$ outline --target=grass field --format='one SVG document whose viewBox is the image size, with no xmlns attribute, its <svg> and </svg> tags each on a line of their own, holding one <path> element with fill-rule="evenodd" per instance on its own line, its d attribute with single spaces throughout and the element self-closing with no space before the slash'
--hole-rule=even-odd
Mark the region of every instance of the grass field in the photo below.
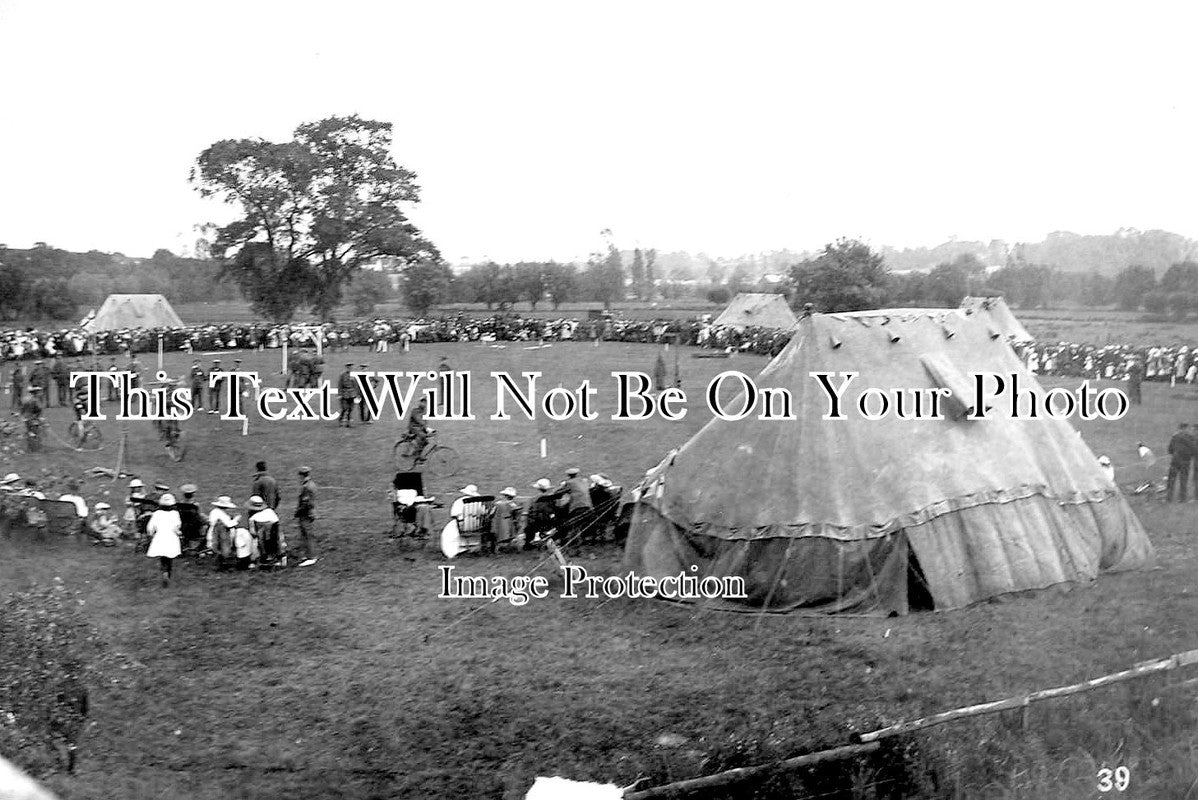
<svg viewBox="0 0 1198 800">
<path fill-rule="evenodd" d="M 1198 505 L 1168 506 L 1145 496 L 1130 500 L 1159 550 L 1159 570 L 1104 577 L 1090 585 L 899 619 L 726 615 L 656 602 L 545 599 L 522 606 L 438 599 L 440 553 L 399 549 L 387 538 L 390 447 L 401 427 L 394 419 L 345 431 L 330 422 L 252 423 L 246 437 L 238 424 L 203 414 L 184 424 L 191 447 L 184 463 L 170 463 L 145 423 L 128 425 L 128 469 L 150 481 L 197 482 L 205 502 L 222 493 L 246 501 L 255 460 L 266 459 L 281 483 L 287 511 L 294 505 L 297 465 L 310 464 L 322 489 L 319 511 L 324 553 L 318 566 L 272 574 L 214 574 L 207 565 L 181 563 L 172 588 L 160 589 L 154 564 L 126 548 L 105 550 L 67 541 L 0 540 L 0 587 L 5 593 L 61 579 L 99 640 L 101 651 L 76 773 L 47 780 L 65 798 L 519 798 L 539 774 L 629 784 L 640 776 L 661 783 L 847 743 L 851 733 L 934 712 L 1103 675 L 1140 661 L 1198 647 L 1195 530 Z M 1133 777 L 1125 798 L 1182 798 L 1198 773 L 1194 696 L 1149 682 L 1056 701 L 1033 710 L 1027 735 L 1002 716 L 931 731 L 872 761 L 765 781 L 751 790 L 764 797 L 922 797 L 1095 797 L 1098 767 L 1125 765 Z M 468 481 L 488 492 L 547 476 L 556 482 L 568 465 L 607 474 L 627 486 L 708 420 L 700 389 L 721 369 L 757 372 L 764 358 L 695 359 L 684 349 L 678 361 L 691 410 L 683 421 L 611 422 L 612 369 L 651 370 L 657 349 L 647 345 L 563 344 L 540 350 L 470 344 L 420 345 L 408 354 L 351 354 L 354 362 L 387 369 L 431 369 L 445 356 L 454 370 L 472 370 L 477 421 L 435 423 L 444 439 L 463 454 L 463 473 L 425 488 L 444 497 Z M 1198 418 L 1197 392 L 1149 384 L 1143 405 L 1119 423 L 1078 423 L 1095 452 L 1110 454 L 1124 483 L 1141 479 L 1135 444 L 1143 439 L 1159 452 L 1178 421 Z M 492 370 L 541 370 L 543 388 L 595 381 L 598 421 L 493 421 Z M 121 425 L 106 421 L 104 450 L 79 455 L 54 441 L 38 456 L 8 452 L 2 470 L 59 475 L 114 464 Z M 462 572 L 481 575 L 554 572 L 532 553 L 460 560 Z M 610 545 L 583 549 L 577 559 L 593 572 L 617 569 L 621 554 Z M 277 352 L 245 354 L 245 364 L 279 385 Z M 88 482 L 88 498 L 123 497 L 123 483 Z M 54 431 L 64 432 L 68 411 L 50 410 Z M 167 370 L 182 374 L 188 362 L 172 353 Z M 329 355 L 330 378 L 347 359 Z M 749 788 L 713 796 L 749 797 Z"/>
</svg>

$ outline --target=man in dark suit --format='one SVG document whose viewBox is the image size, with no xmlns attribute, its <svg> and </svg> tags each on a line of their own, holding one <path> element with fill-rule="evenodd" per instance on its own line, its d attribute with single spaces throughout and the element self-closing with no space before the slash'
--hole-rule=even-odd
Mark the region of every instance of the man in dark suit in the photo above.
<svg viewBox="0 0 1198 800">
<path fill-rule="evenodd" d="M 1171 457 L 1167 481 L 1166 496 L 1166 502 L 1172 502 L 1174 485 L 1178 485 L 1178 502 L 1186 502 L 1190 463 L 1194 456 L 1195 445 L 1189 431 L 1189 424 L 1182 422 L 1178 431 L 1171 438 L 1168 444 L 1167 450 Z"/>
</svg>

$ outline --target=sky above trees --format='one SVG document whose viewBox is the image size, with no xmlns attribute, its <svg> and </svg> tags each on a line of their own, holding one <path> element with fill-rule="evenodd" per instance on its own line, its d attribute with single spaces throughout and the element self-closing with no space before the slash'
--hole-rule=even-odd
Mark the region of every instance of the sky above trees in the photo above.
<svg viewBox="0 0 1198 800">
<path fill-rule="evenodd" d="M 950 237 L 1036 241 L 1055 229 L 1102 235 L 1123 227 L 1171 230 L 1198 239 L 1198 218 L 1188 188 L 1198 180 L 1198 96 L 1191 88 L 1190 40 L 1198 8 L 1187 4 L 1008 3 L 993 5 L 942 3 L 462 2 L 207 2 L 200 4 L 0 0 L 6 123 L 0 127 L 0 242 L 148 256 L 160 248 L 189 252 L 203 222 L 231 222 L 230 209 L 200 197 L 186 181 L 197 154 L 214 141 L 260 137 L 284 142 L 302 122 L 353 114 L 394 124 L 394 160 L 417 175 L 422 201 L 409 216 L 449 261 L 584 260 L 607 246 L 599 231 L 610 229 L 615 245 L 730 255 L 777 249 L 815 250 L 843 235 L 893 247 L 934 245 Z"/>
</svg>

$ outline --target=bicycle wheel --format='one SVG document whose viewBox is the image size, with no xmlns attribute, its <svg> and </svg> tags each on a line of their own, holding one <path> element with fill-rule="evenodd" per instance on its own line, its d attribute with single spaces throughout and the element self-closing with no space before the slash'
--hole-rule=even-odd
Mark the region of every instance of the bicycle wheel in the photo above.
<svg viewBox="0 0 1198 800">
<path fill-rule="evenodd" d="M 393 447 L 393 456 L 392 458 L 395 468 L 400 471 L 408 471 L 413 459 L 412 440 L 399 439 Z"/>
<path fill-rule="evenodd" d="M 84 428 L 82 435 L 77 441 L 77 448 L 87 450 L 95 450 L 101 448 L 102 438 L 102 434 L 98 428 L 93 425 Z"/>
<path fill-rule="evenodd" d="M 165 448 L 172 461 L 177 462 L 181 462 L 185 456 L 186 450 L 186 445 L 181 431 L 174 439 L 166 444 Z"/>
<path fill-rule="evenodd" d="M 437 446 L 429 451 L 424 463 L 423 471 L 431 476 L 440 477 L 450 477 L 457 474 L 459 465 L 459 458 L 455 449 L 445 446 Z"/>
</svg>

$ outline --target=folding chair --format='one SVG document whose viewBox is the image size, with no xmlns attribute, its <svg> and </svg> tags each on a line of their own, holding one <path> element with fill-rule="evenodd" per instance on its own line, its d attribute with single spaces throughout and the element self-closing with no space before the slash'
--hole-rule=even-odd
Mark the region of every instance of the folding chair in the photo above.
<svg viewBox="0 0 1198 800">
<path fill-rule="evenodd" d="M 478 552 L 481 548 L 483 534 L 491 532 L 495 500 L 494 496 L 488 495 L 464 499 L 462 516 L 458 523 L 458 530 L 461 552 Z"/>
</svg>

